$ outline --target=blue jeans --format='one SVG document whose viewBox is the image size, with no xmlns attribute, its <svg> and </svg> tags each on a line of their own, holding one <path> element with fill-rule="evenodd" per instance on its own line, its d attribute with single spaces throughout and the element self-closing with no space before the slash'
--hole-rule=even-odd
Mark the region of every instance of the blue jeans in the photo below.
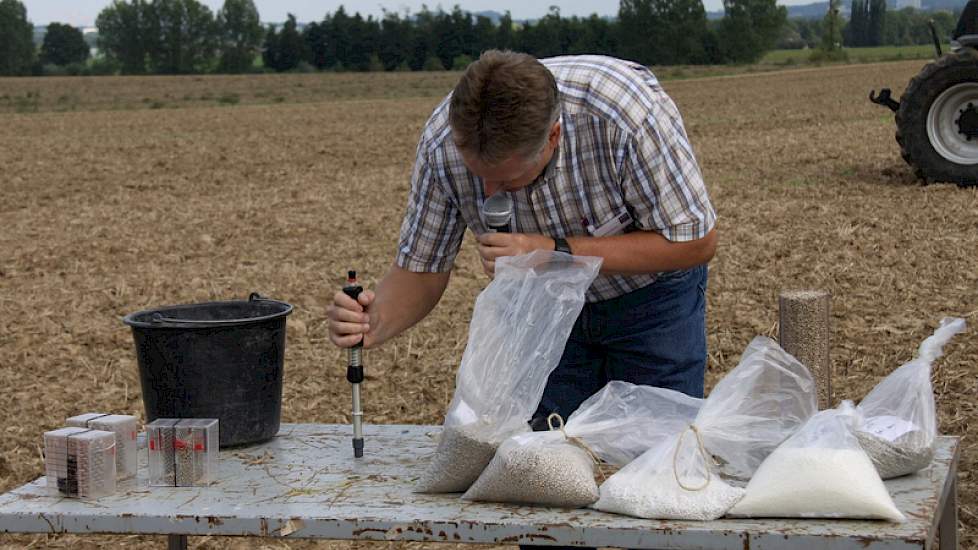
<svg viewBox="0 0 978 550">
<path fill-rule="evenodd" d="M 706 360 L 705 294 L 708 275 L 706 265 L 666 273 L 650 285 L 616 298 L 585 305 L 574 326 L 559 364 L 550 376 L 542 399 L 532 423 L 535 429 L 546 429 L 546 416 L 556 411 L 565 419 L 578 408 L 581 403 L 613 380 L 618 380 L 673 389 L 695 397 L 703 397 Z"/>
</svg>

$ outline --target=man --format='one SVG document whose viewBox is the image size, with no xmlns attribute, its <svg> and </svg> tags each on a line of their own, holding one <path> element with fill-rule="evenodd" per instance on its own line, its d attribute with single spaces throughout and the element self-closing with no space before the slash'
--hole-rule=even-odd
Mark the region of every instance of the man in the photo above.
<svg viewBox="0 0 978 550">
<path fill-rule="evenodd" d="M 489 50 L 467 68 L 451 95 L 436 108 L 426 124 L 420 140 L 395 263 L 373 291 L 362 292 L 358 303 L 339 291 L 328 311 L 331 341 L 347 348 L 363 339 L 365 348 L 376 347 L 426 317 L 443 294 L 466 227 L 476 233 L 483 269 L 492 277 L 496 258 L 545 249 L 604 258 L 601 274 L 587 292 L 587 302 L 575 325 L 557 369 L 552 374 L 533 424 L 540 428 L 551 411 L 568 417 L 583 401 L 613 379 L 665 387 L 702 397 L 706 358 L 705 319 L 706 263 L 713 257 L 717 242 L 716 217 L 677 109 L 651 72 L 641 65 L 601 56 L 566 56 L 539 61 L 527 54 Z M 489 232 L 480 212 L 486 198 L 496 193 L 510 193 L 514 204 L 513 234 Z"/>
</svg>

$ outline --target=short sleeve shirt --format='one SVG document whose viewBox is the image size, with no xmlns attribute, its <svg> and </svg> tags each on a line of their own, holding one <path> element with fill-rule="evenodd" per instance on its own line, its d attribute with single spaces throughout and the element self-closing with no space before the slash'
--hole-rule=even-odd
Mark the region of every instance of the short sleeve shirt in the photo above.
<svg viewBox="0 0 978 550">
<path fill-rule="evenodd" d="M 677 108 L 646 66 L 605 56 L 565 56 L 540 60 L 555 75 L 561 107 L 561 139 L 555 155 L 542 174 L 532 184 L 510 193 L 514 204 L 513 231 L 557 237 L 590 236 L 596 227 L 617 227 L 616 219 L 627 222 L 614 233 L 653 231 L 676 243 L 704 238 L 714 226 L 717 218 Z M 488 230 L 481 213 L 485 198 L 483 181 L 467 169 L 452 138 L 448 119 L 449 95 L 433 110 L 419 141 L 405 216 L 401 227 L 396 262 L 402 268 L 416 272 L 442 272 L 450 270 L 461 245 L 466 227 L 478 235 Z M 653 283 L 657 273 L 634 275 L 600 275 L 586 293 L 588 302 L 610 299 Z"/>
</svg>

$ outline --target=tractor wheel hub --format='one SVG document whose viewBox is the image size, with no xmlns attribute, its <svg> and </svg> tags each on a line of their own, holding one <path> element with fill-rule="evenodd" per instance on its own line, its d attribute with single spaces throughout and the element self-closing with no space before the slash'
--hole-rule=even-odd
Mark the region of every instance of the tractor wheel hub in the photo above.
<svg viewBox="0 0 978 550">
<path fill-rule="evenodd" d="M 965 136 L 966 140 L 978 139 L 978 107 L 973 103 L 969 102 L 965 108 L 960 110 L 958 119 L 955 121 L 958 127 L 959 133 Z"/>
</svg>

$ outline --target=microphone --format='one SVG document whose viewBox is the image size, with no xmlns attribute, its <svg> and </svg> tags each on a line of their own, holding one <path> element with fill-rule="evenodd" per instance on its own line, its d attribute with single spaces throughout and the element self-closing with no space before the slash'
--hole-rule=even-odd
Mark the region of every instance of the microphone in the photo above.
<svg viewBox="0 0 978 550">
<path fill-rule="evenodd" d="M 487 225 L 491 230 L 501 233 L 510 233 L 513 210 L 513 202 L 510 196 L 506 193 L 497 193 L 488 198 L 483 205 L 483 215 Z"/>
</svg>

